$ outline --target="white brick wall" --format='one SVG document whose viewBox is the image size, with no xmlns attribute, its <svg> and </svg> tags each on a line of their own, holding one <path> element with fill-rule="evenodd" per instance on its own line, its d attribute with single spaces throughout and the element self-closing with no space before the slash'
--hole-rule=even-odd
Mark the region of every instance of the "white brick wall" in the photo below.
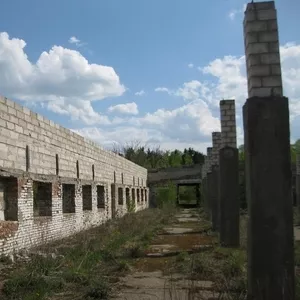
<svg viewBox="0 0 300 300">
<path fill-rule="evenodd" d="M 52 122 L 5 98 L 0 97 L 0 167 L 17 169 L 25 172 L 25 149 L 28 144 L 30 151 L 30 172 L 48 175 L 56 175 L 56 160 L 55 155 L 58 154 L 59 158 L 59 175 L 65 177 L 76 178 L 76 161 L 79 160 L 80 172 L 80 178 L 92 179 L 92 166 L 94 163 L 95 169 L 95 179 L 108 182 L 113 180 L 113 173 L 116 172 L 117 183 L 121 183 L 121 174 L 124 173 L 124 184 L 133 185 L 133 176 L 142 180 L 147 180 L 147 170 L 114 153 L 105 150 L 95 143 L 79 135 Z M 15 110 L 17 113 L 15 117 Z"/>
<path fill-rule="evenodd" d="M 206 167 L 206 175 L 207 173 L 212 171 L 212 149 L 214 148 L 210 147 L 207 147 L 207 152 Z"/>
<path fill-rule="evenodd" d="M 99 225 L 112 217 L 111 185 L 114 181 L 114 172 L 116 179 L 116 184 L 124 189 L 124 200 L 122 206 L 118 205 L 118 193 L 116 193 L 116 217 L 123 216 L 127 211 L 125 188 L 130 188 L 130 198 L 132 188 L 147 190 L 147 200 L 136 204 L 136 211 L 149 207 L 149 191 L 146 187 L 147 177 L 147 170 L 111 152 L 103 150 L 96 144 L 38 115 L 6 98 L 0 97 L 0 166 L 1 178 L 12 175 L 18 178 L 17 188 L 18 192 L 18 221 L 0 221 L 0 255 L 12 253 L 23 248 L 27 248 L 53 240 L 62 238 L 91 227 Z M 52 182 L 52 217 L 34 217 L 33 210 L 33 193 L 32 184 L 33 180 Z M 75 184 L 75 213 L 62 213 L 62 183 L 68 183 Z M 92 184 L 92 211 L 82 211 L 82 184 Z M 105 208 L 97 208 L 97 185 L 103 185 L 105 189 Z M 26 170 L 26 144 L 30 148 L 30 168 L 27 174 Z M 59 176 L 56 176 L 56 153 L 59 158 Z M 79 179 L 77 179 L 76 161 L 79 160 Z M 94 165 L 94 181 L 92 174 L 92 165 Z M 135 177 L 135 184 L 132 182 Z"/>
<path fill-rule="evenodd" d="M 237 147 L 236 136 L 236 127 L 235 106 L 235 101 L 233 100 L 221 100 L 220 103 L 221 126 L 221 148 L 228 146 L 235 148 Z"/>
<path fill-rule="evenodd" d="M 249 3 L 245 12 L 244 25 L 244 40 L 246 56 L 246 60 L 248 80 L 248 93 L 249 97 L 260 96 L 258 97 L 283 96 L 279 46 L 277 18 L 277 13 L 273 2 L 258 3 Z"/>
<path fill-rule="evenodd" d="M 212 135 L 212 146 L 213 144 L 212 151 L 212 165 L 219 165 L 219 151 L 221 148 L 221 132 L 213 132 Z"/>
<path fill-rule="evenodd" d="M 201 173 L 202 179 L 206 177 L 207 171 L 207 157 L 205 154 L 204 158 L 204 162 L 202 166 Z"/>
</svg>

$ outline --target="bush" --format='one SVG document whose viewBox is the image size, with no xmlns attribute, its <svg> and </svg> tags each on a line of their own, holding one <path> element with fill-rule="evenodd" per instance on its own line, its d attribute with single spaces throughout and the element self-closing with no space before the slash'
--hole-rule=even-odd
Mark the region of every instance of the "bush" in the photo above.
<svg viewBox="0 0 300 300">
<path fill-rule="evenodd" d="M 173 207 L 176 206 L 176 202 L 177 194 L 176 187 L 174 184 L 170 183 L 165 187 L 161 187 L 157 188 L 157 204 L 159 208 Z"/>
</svg>

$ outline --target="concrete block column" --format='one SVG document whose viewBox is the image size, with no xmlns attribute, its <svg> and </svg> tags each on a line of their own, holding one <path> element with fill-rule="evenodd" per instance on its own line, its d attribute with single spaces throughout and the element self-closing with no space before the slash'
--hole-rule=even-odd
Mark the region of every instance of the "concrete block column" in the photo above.
<svg viewBox="0 0 300 300">
<path fill-rule="evenodd" d="M 213 188 L 212 168 L 211 164 L 212 152 L 212 147 L 208 147 L 207 150 L 206 168 L 207 188 L 206 194 L 207 204 L 207 208 L 208 218 L 211 219 L 211 215 L 212 201 L 211 197 Z"/>
<path fill-rule="evenodd" d="M 291 171 L 290 144 L 289 112 L 288 99 L 282 96 L 282 88 L 277 19 L 274 1 L 267 2 L 249 3 L 245 13 L 244 25 L 245 47 L 248 81 L 248 92 L 249 96 L 243 108 L 246 169 L 246 191 L 249 215 L 248 236 L 248 299 L 254 299 L 291 300 L 295 299 L 293 235 L 293 219 L 291 183 L 292 176 Z"/>
<path fill-rule="evenodd" d="M 202 196 L 201 194 L 203 208 L 205 213 L 207 214 L 208 213 L 207 198 L 207 174 L 206 169 L 207 161 L 207 157 L 205 154 L 204 158 L 204 162 L 202 166 L 201 173 L 202 180 L 201 184 L 201 188 Z"/>
<path fill-rule="evenodd" d="M 296 160 L 296 196 L 298 211 L 300 217 L 300 153 L 297 153 Z M 299 219 L 298 221 L 300 221 Z"/>
<path fill-rule="evenodd" d="M 244 42 L 246 53 L 246 57 L 248 84 L 248 94 L 249 98 L 257 96 L 258 97 L 283 96 L 281 71 L 279 47 L 278 27 L 277 20 L 277 14 L 274 1 L 249 3 L 245 12 L 244 25 Z"/>
<path fill-rule="evenodd" d="M 236 138 L 235 100 L 221 100 L 220 103 L 221 127 L 221 148 L 219 152 L 219 169 L 220 175 L 219 179 L 220 207 L 220 245 L 228 247 L 239 247 L 239 211 L 240 207 L 239 200 L 239 177 L 238 152 Z"/>
<path fill-rule="evenodd" d="M 212 227 L 213 231 L 217 231 L 219 228 L 219 209 L 220 205 L 219 196 L 219 152 L 221 145 L 221 132 L 213 132 L 212 135 L 212 162 L 211 160 L 212 166 L 212 189 L 211 193 L 212 205 Z"/>
<path fill-rule="evenodd" d="M 149 188 L 149 207 L 152 208 L 156 208 L 157 206 L 156 197 L 155 186 L 150 185 Z M 136 198 L 137 198 L 135 195 L 135 201 L 137 201 Z M 137 207 L 137 202 L 135 204 Z"/>
</svg>

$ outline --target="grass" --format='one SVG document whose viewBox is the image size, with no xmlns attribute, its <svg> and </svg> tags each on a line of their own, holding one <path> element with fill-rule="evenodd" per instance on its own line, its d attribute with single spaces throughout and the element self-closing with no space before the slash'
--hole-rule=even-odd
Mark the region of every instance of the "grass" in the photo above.
<svg viewBox="0 0 300 300">
<path fill-rule="evenodd" d="M 233 300 L 244 300 L 247 296 L 247 215 L 242 215 L 240 221 L 240 233 L 241 245 L 239 249 L 224 248 L 216 246 L 210 251 L 206 251 L 189 255 L 184 252 L 180 253 L 172 264 L 170 272 L 173 274 L 178 273 L 184 274 L 190 281 L 192 286 L 194 281 L 213 281 L 213 289 L 216 294 L 216 299 Z M 299 266 L 296 269 L 296 295 L 295 299 L 300 299 L 300 241 L 295 241 L 295 266 Z M 191 296 L 190 293 L 186 299 L 205 299 L 203 292 L 200 290 L 196 290 Z"/>
<path fill-rule="evenodd" d="M 4 285 L 3 290 L 4 294 L 0 298 L 6 300 L 30 300 L 47 299 L 51 300 L 74 299 L 110 299 L 114 294 L 119 278 L 132 271 L 132 266 L 144 255 L 144 251 L 153 239 L 155 235 L 165 224 L 169 224 L 175 211 L 171 209 L 152 209 L 139 212 L 135 214 L 129 214 L 120 219 L 107 222 L 106 224 L 52 244 L 36 249 L 35 254 L 31 254 L 29 262 L 18 262 L 12 266 L 18 266 L 10 272 Z M 189 299 L 202 299 L 204 291 L 199 290 L 192 285 L 195 280 L 212 281 L 214 290 L 218 299 L 233 300 L 246 300 L 247 288 L 247 225 L 247 215 L 242 215 L 240 225 L 241 246 L 239 249 L 223 248 L 216 245 L 210 250 L 199 253 L 189 254 L 183 251 L 175 257 L 167 259 L 168 263 L 162 269 L 167 276 L 180 273 L 190 281 Z M 297 241 L 295 247 L 296 281 L 296 299 L 300 299 L 300 242 Z M 0 261 L 8 267 L 12 267 L 4 256 Z M 198 226 L 202 228 L 208 226 L 207 222 L 199 222 Z M 199 210 L 201 216 L 204 212 Z M 167 291 L 169 295 L 172 291 Z"/>
<path fill-rule="evenodd" d="M 109 299 L 113 292 L 111 286 L 118 281 L 119 276 L 130 271 L 132 259 L 141 256 L 154 235 L 172 216 L 173 211 L 169 209 L 151 209 L 132 214 L 125 215 L 122 219 L 110 221 L 103 225 L 78 234 L 72 237 L 36 249 L 35 253 L 31 254 L 29 262 L 20 261 L 15 265 L 19 267 L 10 272 L 3 288 L 3 294 L 0 298 L 10 300 L 66 299 Z"/>
</svg>

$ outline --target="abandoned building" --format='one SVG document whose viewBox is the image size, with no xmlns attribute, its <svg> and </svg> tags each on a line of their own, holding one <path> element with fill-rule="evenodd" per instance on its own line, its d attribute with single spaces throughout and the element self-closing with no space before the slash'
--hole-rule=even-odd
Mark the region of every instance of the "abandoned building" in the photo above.
<svg viewBox="0 0 300 300">
<path fill-rule="evenodd" d="M 6 98 L 0 96 L 0 235 L 0 255 L 13 253 L 21 249 L 27 248 L 65 237 L 105 222 L 110 219 L 123 216 L 128 210 L 129 204 L 137 211 L 148 207 L 147 170 L 116 154 L 102 149 L 95 143 L 73 132 L 58 125 Z"/>
</svg>

